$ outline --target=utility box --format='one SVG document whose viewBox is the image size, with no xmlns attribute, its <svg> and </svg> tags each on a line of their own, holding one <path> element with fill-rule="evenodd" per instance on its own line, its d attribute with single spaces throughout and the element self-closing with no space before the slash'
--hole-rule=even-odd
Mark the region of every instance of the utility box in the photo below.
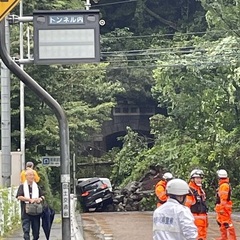
<svg viewBox="0 0 240 240">
<path fill-rule="evenodd" d="M 100 37 L 99 14 L 99 10 L 78 10 L 74 11 L 70 10 L 52 11 L 39 10 L 33 12 L 34 36 L 34 63 L 43 65 L 58 64 L 87 63 L 100 61 Z"/>
</svg>

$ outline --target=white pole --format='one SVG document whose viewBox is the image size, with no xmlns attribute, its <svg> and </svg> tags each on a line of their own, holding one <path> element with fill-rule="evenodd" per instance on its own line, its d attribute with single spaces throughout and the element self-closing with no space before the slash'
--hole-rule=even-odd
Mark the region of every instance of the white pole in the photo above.
<svg viewBox="0 0 240 240">
<path fill-rule="evenodd" d="M 86 10 L 90 10 L 91 5 L 90 0 L 86 0 L 85 7 Z"/>
<path fill-rule="evenodd" d="M 30 44 L 30 38 L 31 40 L 30 33 L 30 29 L 28 25 L 27 30 L 27 43 L 28 49 L 27 53 L 28 59 L 31 59 Z"/>
<path fill-rule="evenodd" d="M 2 187 L 10 187 L 11 185 L 11 171 L 12 173 L 11 167 L 12 169 L 11 162 L 11 117 L 10 94 L 10 72 L 3 62 L 1 62 L 1 118 L 1 147 L 2 153 L 1 160 L 1 180 L 0 182 Z M 5 36 L 6 48 L 9 53 L 10 47 L 10 33 L 9 24 L 8 22 L 7 17 L 3 20 L 5 23 Z"/>
<path fill-rule="evenodd" d="M 26 168 L 25 167 L 25 115 L 24 104 L 25 106 L 24 97 L 24 84 L 21 80 L 20 82 L 20 140 L 22 159 L 22 169 Z M 20 36 L 19 34 L 20 40 L 20 59 L 22 59 L 24 58 L 23 47 L 23 22 L 20 21 Z M 20 17 L 24 16 L 23 15 L 23 0 L 21 0 L 20 3 L 20 11 L 19 9 Z M 22 65 L 21 63 L 20 66 L 23 70 L 24 66 L 23 63 Z"/>
<path fill-rule="evenodd" d="M 73 157 L 73 192 L 75 196 L 76 194 L 76 156 L 74 152 Z"/>
</svg>

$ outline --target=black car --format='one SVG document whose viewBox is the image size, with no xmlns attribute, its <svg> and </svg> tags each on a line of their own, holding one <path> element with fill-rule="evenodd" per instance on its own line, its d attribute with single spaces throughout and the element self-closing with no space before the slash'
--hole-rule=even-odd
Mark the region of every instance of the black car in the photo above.
<svg viewBox="0 0 240 240">
<path fill-rule="evenodd" d="M 111 192 L 106 184 L 98 178 L 91 178 L 91 179 L 84 181 L 80 183 L 76 186 L 76 190 L 77 196 L 81 204 L 83 211 L 86 212 L 93 208 L 95 211 L 102 210 L 111 209 L 112 203 L 113 203 L 113 199 L 112 192 Z"/>
</svg>

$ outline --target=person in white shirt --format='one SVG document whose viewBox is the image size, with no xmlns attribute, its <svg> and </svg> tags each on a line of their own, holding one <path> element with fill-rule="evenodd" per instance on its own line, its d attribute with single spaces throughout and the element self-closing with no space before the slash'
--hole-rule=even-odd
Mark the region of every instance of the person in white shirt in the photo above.
<svg viewBox="0 0 240 240">
<path fill-rule="evenodd" d="M 173 179 L 168 182 L 166 187 L 166 191 L 168 196 L 168 199 L 166 203 L 156 209 L 153 214 L 153 240 L 196 240 L 198 233 L 197 228 L 194 223 L 194 218 L 189 208 L 184 205 L 187 195 L 190 194 L 190 189 L 188 185 L 184 180 L 180 179 Z"/>
</svg>

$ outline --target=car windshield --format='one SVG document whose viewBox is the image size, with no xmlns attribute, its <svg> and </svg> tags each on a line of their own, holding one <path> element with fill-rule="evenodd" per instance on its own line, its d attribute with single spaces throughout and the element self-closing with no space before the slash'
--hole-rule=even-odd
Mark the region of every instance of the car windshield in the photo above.
<svg viewBox="0 0 240 240">
<path fill-rule="evenodd" d="M 112 192 L 112 186 L 110 180 L 107 178 L 102 178 L 100 177 L 99 179 L 108 186 L 109 190 Z M 83 182 L 92 179 L 90 178 L 79 178 L 78 180 L 78 184 L 82 183 Z"/>
<path fill-rule="evenodd" d="M 97 189 L 103 185 L 103 182 L 99 181 L 98 181 L 96 182 L 95 182 L 91 184 L 87 185 L 83 188 L 85 190 L 83 191 L 88 191 L 93 189 Z"/>
</svg>

